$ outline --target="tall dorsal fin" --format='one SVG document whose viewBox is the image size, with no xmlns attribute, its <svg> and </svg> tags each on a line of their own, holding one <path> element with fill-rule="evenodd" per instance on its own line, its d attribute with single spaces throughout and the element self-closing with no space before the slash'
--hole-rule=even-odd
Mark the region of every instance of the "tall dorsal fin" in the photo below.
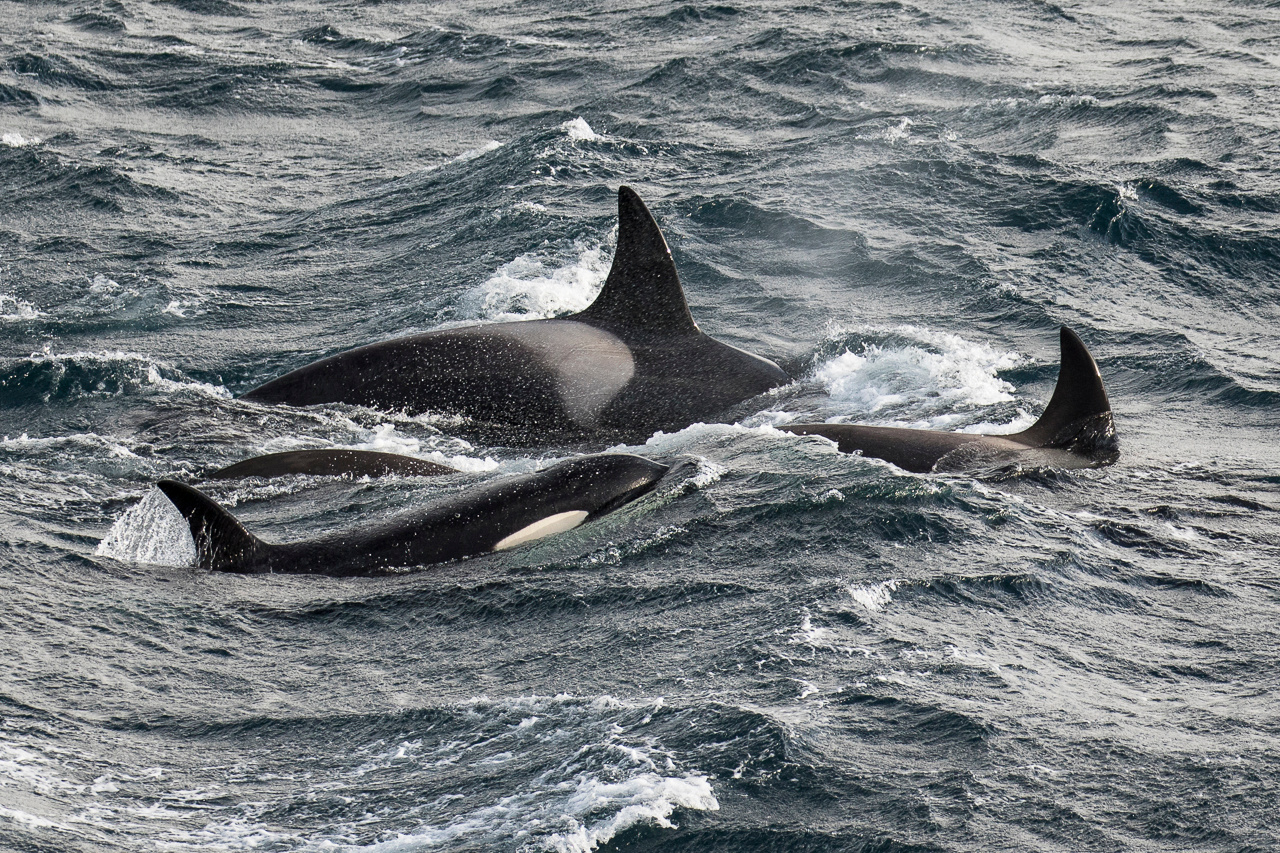
<svg viewBox="0 0 1280 853">
<path fill-rule="evenodd" d="M 1065 325 L 1060 329 L 1061 361 L 1059 374 L 1054 392 L 1040 419 L 1026 430 L 1011 437 L 1033 447 L 1063 448 L 1086 454 L 1115 451 L 1118 447 L 1108 398 L 1096 363 L 1079 337 Z"/>
<path fill-rule="evenodd" d="M 591 306 L 575 315 L 574 319 L 622 333 L 633 331 L 653 332 L 668 335 L 699 332 L 688 308 L 680 281 L 669 249 L 658 225 L 640 198 L 630 187 L 621 186 L 618 193 L 619 227 L 616 252 L 610 272 L 601 291 Z"/>
<path fill-rule="evenodd" d="M 197 565 L 202 570 L 244 573 L 255 571 L 252 564 L 261 551 L 269 546 L 248 532 L 231 513 L 199 491 L 184 484 L 169 480 L 162 480 L 156 484 L 176 507 L 188 522 L 197 550 Z"/>
</svg>

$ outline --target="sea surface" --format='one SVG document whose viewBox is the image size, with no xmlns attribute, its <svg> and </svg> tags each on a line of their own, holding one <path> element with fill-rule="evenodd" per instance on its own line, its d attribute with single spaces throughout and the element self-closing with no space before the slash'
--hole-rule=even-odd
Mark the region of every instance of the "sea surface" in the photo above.
<svg viewBox="0 0 1280 853">
<path fill-rule="evenodd" d="M 3 851 L 1034 851 L 1275 851 L 1280 844 L 1280 7 L 1275 2 L 979 2 L 445 3 L 218 0 L 0 1 L 0 846 Z M 611 264 L 619 184 L 635 187 L 663 227 L 702 330 L 786 365 L 795 381 L 707 423 L 617 448 L 687 465 L 687 476 L 600 522 L 510 552 L 378 578 L 235 576 L 196 572 L 189 533 L 155 487 L 265 452 L 326 446 L 391 450 L 455 465 L 448 478 L 248 480 L 206 487 L 264 538 L 283 542 L 368 523 L 466 486 L 610 445 L 507 447 L 476 442 L 461 420 L 335 405 L 298 409 L 241 402 L 237 395 L 285 371 L 353 346 L 445 326 L 561 315 L 589 305 Z M 775 429 L 786 421 L 827 420 L 1003 432 L 1031 424 L 1054 388 L 1059 325 L 1075 329 L 1095 354 L 1113 402 L 1122 455 L 1113 468 L 916 475 Z"/>
</svg>

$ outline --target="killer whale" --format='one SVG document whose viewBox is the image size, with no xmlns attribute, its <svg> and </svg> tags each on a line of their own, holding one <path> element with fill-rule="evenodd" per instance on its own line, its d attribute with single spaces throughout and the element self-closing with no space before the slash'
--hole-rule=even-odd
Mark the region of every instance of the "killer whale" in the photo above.
<svg viewBox="0 0 1280 853">
<path fill-rule="evenodd" d="M 326 448 L 282 452 L 253 457 L 206 474 L 204 479 L 236 479 L 250 477 L 268 478 L 290 475 L 378 477 L 393 474 L 404 476 L 434 476 L 457 473 L 456 469 L 425 460 L 400 454 L 342 448 Z"/>
<path fill-rule="evenodd" d="M 582 439 L 603 435 L 635 439 L 710 419 L 734 405 L 790 380 L 774 362 L 715 340 L 701 332 L 690 313 L 669 248 L 656 221 L 633 189 L 623 185 L 618 192 L 619 233 L 611 270 L 596 300 L 585 310 L 559 319 L 512 322 L 433 331 L 356 348 L 299 368 L 245 393 L 243 399 L 300 406 L 328 403 L 348 403 L 389 410 L 446 413 L 467 417 L 470 431 L 496 435 L 510 444 L 544 443 L 555 438 Z"/>
<path fill-rule="evenodd" d="M 186 519 L 196 544 L 198 569 L 237 573 L 278 573 L 356 576 L 383 573 L 396 568 L 428 565 L 501 550 L 571 529 L 606 514 L 652 490 L 670 467 L 639 456 L 627 454 L 603 454 L 570 459 L 535 473 L 505 477 L 472 488 L 418 510 L 409 511 L 372 526 L 342 531 L 308 541 L 279 544 L 268 543 L 247 531 L 231 513 L 198 490 L 173 480 L 161 480 L 157 485 Z"/>
<path fill-rule="evenodd" d="M 840 451 L 882 459 L 914 473 L 973 470 L 996 467 L 1017 462 L 1057 467 L 1094 467 L 1114 463 L 1120 454 L 1110 404 L 1098 367 L 1080 338 L 1067 326 L 1060 327 L 1061 364 L 1053 396 L 1038 421 L 1022 432 L 1005 435 L 987 435 L 850 424 L 810 423 L 784 425 L 779 429 L 799 435 L 819 435 L 836 442 Z"/>
</svg>

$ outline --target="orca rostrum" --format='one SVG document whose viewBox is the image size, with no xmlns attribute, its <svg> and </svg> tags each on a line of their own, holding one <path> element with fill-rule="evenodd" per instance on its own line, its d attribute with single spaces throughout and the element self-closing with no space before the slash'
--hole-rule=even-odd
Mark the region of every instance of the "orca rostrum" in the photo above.
<svg viewBox="0 0 1280 853">
<path fill-rule="evenodd" d="M 457 469 L 425 460 L 400 454 L 344 448 L 324 448 L 279 452 L 250 458 L 205 475 L 205 479 L 235 479 L 253 477 L 269 478 L 293 475 L 360 477 L 379 477 L 391 475 L 410 476 L 434 476 L 457 473 Z"/>
<path fill-rule="evenodd" d="M 473 431 L 496 432 L 501 440 L 516 444 L 545 443 L 548 439 L 604 436 L 643 438 L 658 430 L 671 431 L 712 418 L 729 408 L 790 380 L 786 373 L 772 362 L 704 335 L 691 316 L 671 253 L 656 221 L 634 191 L 623 185 L 618 192 L 619 226 L 616 252 L 607 279 L 592 306 L 563 318 L 500 323 L 433 331 L 364 346 L 303 366 L 244 394 L 244 399 L 297 406 L 343 403 L 414 413 L 432 412 L 465 416 Z"/>
<path fill-rule="evenodd" d="M 1003 436 L 849 424 L 811 423 L 785 425 L 779 429 L 801 435 L 819 435 L 836 442 L 840 451 L 886 460 L 905 470 L 920 473 L 943 471 L 970 471 L 1016 464 L 1074 468 L 1103 466 L 1115 462 L 1120 452 L 1108 398 L 1098 367 L 1080 338 L 1066 326 L 1060 327 L 1061 363 L 1055 391 L 1039 420 L 1024 431 Z"/>
<path fill-rule="evenodd" d="M 156 484 L 187 520 L 197 549 L 197 566 L 204 570 L 243 573 L 279 573 L 353 576 L 380 574 L 396 569 L 428 565 L 503 550 L 571 529 L 600 517 L 651 491 L 670 467 L 630 454 L 601 454 L 570 459 L 534 473 L 499 478 L 381 522 L 325 535 L 313 540 L 281 544 L 268 543 L 247 531 L 231 513 L 195 488 L 167 479 Z"/>
</svg>

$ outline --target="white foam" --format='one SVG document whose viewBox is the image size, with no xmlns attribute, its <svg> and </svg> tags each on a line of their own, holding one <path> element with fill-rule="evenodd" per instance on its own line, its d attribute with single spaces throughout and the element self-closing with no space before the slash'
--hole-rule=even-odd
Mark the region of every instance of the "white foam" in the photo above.
<svg viewBox="0 0 1280 853">
<path fill-rule="evenodd" d="M 66 830 L 70 828 L 41 817 L 18 810 L 0 806 L 0 818 L 4 818 L 14 823 L 33 828 L 50 828 Z"/>
<path fill-rule="evenodd" d="M 885 140 L 891 143 L 895 143 L 909 138 L 911 134 L 911 129 L 915 123 L 913 120 L 907 117 L 903 117 L 896 126 L 886 130 L 884 136 Z"/>
<path fill-rule="evenodd" d="M 892 596 L 902 581 L 897 579 L 892 579 L 875 585 L 867 586 L 848 585 L 847 589 L 852 598 L 859 604 L 869 611 L 876 612 L 881 610 L 891 602 Z"/>
<path fill-rule="evenodd" d="M 190 391 L 217 398 L 229 399 L 232 394 L 224 387 L 186 379 L 169 379 L 164 373 L 181 374 L 171 364 L 155 360 L 142 354 L 123 351 L 81 352 L 62 354 L 51 353 L 46 345 L 45 351 L 32 353 L 29 358 L 33 364 L 49 364 L 59 373 L 65 372 L 67 365 L 89 366 L 95 368 L 122 366 L 130 369 L 133 375 L 129 377 L 140 386 L 148 385 L 167 392 Z"/>
<path fill-rule="evenodd" d="M 187 311 L 198 308 L 203 304 L 200 300 L 184 300 L 172 299 L 165 308 L 161 309 L 160 313 L 167 314 L 183 319 L 188 317 Z"/>
<path fill-rule="evenodd" d="M 1083 106 L 1090 107 L 1097 106 L 1099 102 L 1095 96 L 1074 94 L 1067 95 L 1057 94 L 1045 94 L 1040 97 L 1037 103 L 1042 106 L 1059 107 L 1057 106 L 1072 107 Z"/>
<path fill-rule="evenodd" d="M 576 241 L 574 245 L 575 257 L 566 264 L 544 252 L 527 253 L 505 264 L 487 280 L 462 296 L 459 306 L 459 324 L 480 321 L 497 322 L 549 318 L 582 310 L 593 302 L 608 273 L 612 260 L 612 245 L 616 240 L 616 227 L 603 243 Z"/>
<path fill-rule="evenodd" d="M 117 282 L 100 273 L 94 275 L 90 282 L 90 291 L 97 294 L 107 294 L 119 292 L 122 286 Z"/>
<path fill-rule="evenodd" d="M 499 463 L 494 458 L 487 456 L 481 459 L 463 454 L 449 454 L 439 449 L 431 447 L 424 447 L 421 439 L 399 433 L 394 424 L 384 422 L 365 434 L 369 435 L 366 441 L 351 445 L 351 449 L 394 453 L 422 458 L 442 464 L 460 471 L 474 473 L 492 471 L 499 467 Z"/>
<path fill-rule="evenodd" d="M 17 132 L 7 132 L 0 136 L 0 144 L 11 147 L 23 147 L 40 144 L 43 141 L 37 137 L 32 137 L 28 138 Z"/>
<path fill-rule="evenodd" d="M 806 608 L 802 613 L 801 623 L 791 638 L 791 643 L 819 647 L 828 645 L 826 638 L 829 633 L 829 629 L 819 626 L 813 626 L 810 612 Z"/>
<path fill-rule="evenodd" d="M 126 562 L 171 566 L 189 566 L 195 563 L 196 551 L 189 527 L 177 509 L 163 493 L 153 488 L 148 491 L 140 502 L 124 512 L 95 550 L 95 554 Z"/>
<path fill-rule="evenodd" d="M 845 419 L 864 419 L 890 409 L 898 419 L 903 415 L 921 420 L 915 426 L 942 428 L 957 420 L 956 409 L 986 406 L 1012 401 L 1013 386 L 997 376 L 997 371 L 1016 366 L 1021 360 L 1017 353 L 998 350 L 984 344 L 970 342 L 954 334 L 929 331 L 915 327 L 899 327 L 892 332 L 921 342 L 897 347 L 868 344 L 859 354 L 848 350 L 818 365 L 814 377 L 825 385 L 832 400 L 852 405 L 853 411 L 842 413 Z"/>
<path fill-rule="evenodd" d="M 584 119 L 579 116 L 574 119 L 566 122 L 560 126 L 566 133 L 569 138 L 574 141 L 598 141 L 603 138 L 595 132 Z"/>
<path fill-rule="evenodd" d="M 105 451 L 115 458 L 139 458 L 130 448 L 110 438 L 100 436 L 95 433 L 85 433 L 39 438 L 31 438 L 25 432 L 16 437 L 4 436 L 0 441 L 0 448 L 11 451 L 54 450 L 70 447 L 78 449 L 88 448 L 95 451 Z"/>
<path fill-rule="evenodd" d="M 454 163 L 462 163 L 471 161 L 502 147 L 502 143 L 495 140 L 491 140 L 476 148 L 471 149 L 456 156 L 449 162 Z"/>
<path fill-rule="evenodd" d="M 193 391 L 216 398 L 230 399 L 232 395 L 225 387 L 191 380 L 171 380 L 163 376 L 160 371 L 163 365 L 154 362 L 148 365 L 146 379 L 147 383 L 162 390 L 171 392 L 184 391 Z"/>
<path fill-rule="evenodd" d="M 30 303 L 8 294 L 0 293 L 0 321 L 32 320 L 44 315 Z"/>
<path fill-rule="evenodd" d="M 664 828 L 676 827 L 669 819 L 676 807 L 705 811 L 719 810 L 719 804 L 706 777 L 701 775 L 675 778 L 648 773 L 623 782 L 610 783 L 589 777 L 578 780 L 576 789 L 565 805 L 566 811 L 572 814 L 574 820 L 605 810 L 618 809 L 609 819 L 592 825 L 581 823 L 571 831 L 553 835 L 549 840 L 550 846 L 561 853 L 589 853 L 627 828 L 642 823 L 652 823 Z"/>
</svg>

